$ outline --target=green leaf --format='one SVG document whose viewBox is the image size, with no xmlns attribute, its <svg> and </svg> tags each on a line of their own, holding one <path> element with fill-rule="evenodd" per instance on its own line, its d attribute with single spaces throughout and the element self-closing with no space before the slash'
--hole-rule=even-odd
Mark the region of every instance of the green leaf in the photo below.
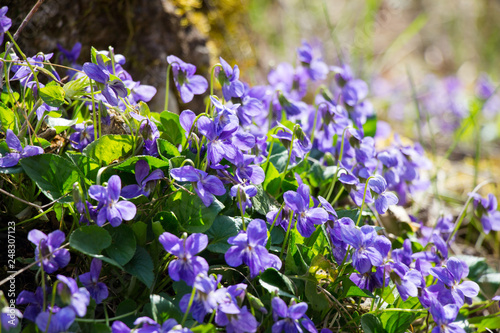
<svg viewBox="0 0 500 333">
<path fill-rule="evenodd" d="M 262 185 L 257 185 L 257 195 L 251 199 L 253 204 L 253 209 L 261 215 L 264 216 L 270 211 L 277 210 L 279 209 L 279 205 L 274 198 L 271 198 L 263 189 Z"/>
<path fill-rule="evenodd" d="M 77 119 L 70 120 L 63 118 L 59 118 L 47 117 L 45 120 L 48 126 L 53 128 L 55 129 L 57 134 L 58 134 L 77 123 Z"/>
<path fill-rule="evenodd" d="M 118 170 L 130 172 L 134 172 L 137 161 L 142 160 L 147 161 L 149 166 L 151 170 L 156 169 L 168 170 L 169 166 L 169 162 L 152 156 L 142 155 L 136 155 L 126 160 L 122 163 L 118 165 L 113 167 L 113 169 Z"/>
<path fill-rule="evenodd" d="M 177 156 L 179 157 L 174 157 L 169 159 L 169 168 L 172 169 L 179 167 L 181 167 L 181 165 L 186 158 L 185 156 Z"/>
<path fill-rule="evenodd" d="M 489 267 L 484 257 L 479 257 L 467 255 L 458 255 L 457 258 L 465 262 L 469 268 L 469 273 L 467 278 L 473 281 L 477 281 L 484 274 L 488 272 Z"/>
<path fill-rule="evenodd" d="M 273 150 L 269 160 L 275 167 L 277 171 L 281 174 L 284 170 L 289 156 L 288 150 L 284 147 L 280 145 L 279 146 L 275 143 L 273 147 Z"/>
<path fill-rule="evenodd" d="M 176 194 L 171 196 L 168 201 L 168 205 L 180 223 L 182 228 L 191 233 L 201 233 L 207 231 L 212 225 L 219 212 L 224 208 L 224 205 L 215 198 L 213 202 L 209 207 L 206 207 L 197 195 L 191 195 L 184 191 L 178 191 Z"/>
<path fill-rule="evenodd" d="M 392 312 L 384 312 L 380 315 L 380 319 L 387 333 L 402 333 L 406 332 L 409 327 L 415 320 L 419 315 L 419 313 L 413 313 L 396 311 Z"/>
<path fill-rule="evenodd" d="M 206 233 L 210 240 L 210 242 L 207 248 L 210 251 L 223 254 L 231 247 L 227 241 L 229 237 L 236 236 L 241 229 L 242 231 L 242 223 L 241 218 L 220 215 L 215 218 L 213 225 Z M 252 220 L 246 218 L 244 223 L 248 224 Z"/>
<path fill-rule="evenodd" d="M 97 174 L 101 166 L 93 159 L 79 153 L 73 152 L 66 152 L 67 157 L 73 162 L 77 169 L 81 174 L 89 186 L 90 185 L 94 184 L 97 177 Z"/>
<path fill-rule="evenodd" d="M 367 137 L 374 137 L 376 133 L 377 127 L 377 119 L 376 115 L 374 115 L 369 117 L 368 117 L 366 122 L 367 123 L 363 124 L 363 130 L 366 138 Z"/>
<path fill-rule="evenodd" d="M 160 115 L 160 122 L 163 127 L 163 131 L 160 137 L 164 138 L 174 145 L 176 146 L 183 143 L 183 140 L 185 140 L 185 131 L 181 126 L 179 120 L 179 115 L 168 111 L 163 111 Z"/>
<path fill-rule="evenodd" d="M 305 261 L 302 252 L 303 249 L 307 250 L 307 247 L 302 246 L 304 239 L 295 228 L 290 231 L 288 250 L 285 262 L 286 262 L 285 266 L 286 268 L 285 273 L 291 273 L 301 275 L 306 273 L 309 267 L 309 266 Z"/>
<path fill-rule="evenodd" d="M 7 87 L 5 85 L 2 93 L 1 91 L 0 97 L 0 101 L 4 103 L 5 104 L 13 104 L 12 101 L 11 96 L 10 94 L 6 92 Z M 20 95 L 19 93 L 14 91 L 13 93 L 12 91 L 12 97 L 14 100 L 14 102 L 19 100 Z M 4 54 L 3 52 L 0 56 Z M 5 107 L 7 106 L 5 105 L 4 105 Z"/>
<path fill-rule="evenodd" d="M 58 107 L 62 105 L 65 101 L 64 99 L 65 97 L 65 90 L 61 87 L 57 85 L 48 85 L 44 87 L 39 89 L 39 95 L 46 104 L 53 107 Z"/>
<path fill-rule="evenodd" d="M 50 200 L 55 200 L 60 198 L 71 191 L 74 183 L 79 181 L 78 171 L 75 166 L 65 159 L 57 155 L 51 154 L 42 154 L 21 159 L 20 163 L 26 173 L 37 185 Z"/>
<path fill-rule="evenodd" d="M 379 317 L 387 333 L 402 333 L 406 332 L 410 325 L 420 316 L 426 315 L 421 312 L 417 312 L 389 311 L 385 311 L 380 314 Z M 411 297 L 401 304 L 401 309 L 421 309 L 422 307 L 417 297 Z"/>
<path fill-rule="evenodd" d="M 259 283 L 267 290 L 271 293 L 276 292 L 280 295 L 294 298 L 293 293 L 294 295 L 294 289 L 292 281 L 285 275 L 273 268 L 269 268 L 259 275 Z"/>
<path fill-rule="evenodd" d="M 180 154 L 177 148 L 173 144 L 166 140 L 159 138 L 157 141 L 158 151 L 161 157 L 165 159 L 169 159 L 175 157 L 180 156 Z"/>
<path fill-rule="evenodd" d="M 261 166 L 265 172 L 265 179 L 262 185 L 265 190 L 270 194 L 274 196 L 278 195 L 279 189 L 281 179 L 281 175 L 280 174 L 272 163 L 269 162 L 269 165 L 267 162 L 261 165 Z"/>
<path fill-rule="evenodd" d="M 126 299 L 118 305 L 115 315 L 120 316 L 138 310 L 138 308 L 137 304 L 134 300 L 130 299 Z M 133 313 L 131 315 L 124 317 L 120 318 L 120 322 L 121 321 L 127 325 L 127 326 L 132 327 L 134 326 L 133 323 L 136 319 Z"/>
<path fill-rule="evenodd" d="M 338 298 L 341 299 L 349 297 L 364 297 L 375 298 L 375 297 L 369 290 L 363 289 L 360 288 L 353 283 L 349 278 L 344 278 L 346 279 L 342 279 L 343 292 L 342 296 Z M 385 288 L 389 290 L 388 286 Z"/>
<path fill-rule="evenodd" d="M 105 249 L 111 245 L 112 239 L 108 232 L 104 229 L 96 225 L 91 225 L 89 226 L 84 226 L 77 229 L 70 235 L 69 243 L 71 247 L 78 251 L 92 256 L 95 255 L 99 255 L 101 251 Z"/>
<path fill-rule="evenodd" d="M 76 80 L 72 80 L 64 84 L 63 88 L 67 97 L 71 99 L 84 95 L 89 93 L 84 89 L 90 85 L 90 82 L 87 76 L 84 76 Z"/>
<path fill-rule="evenodd" d="M 173 302 L 171 298 L 167 295 L 163 293 L 159 295 L 150 295 L 150 303 L 146 305 L 144 310 L 146 315 L 158 322 L 161 323 L 168 319 L 173 318 L 177 320 L 177 322 L 181 322 L 183 315 L 178 308 Z"/>
<path fill-rule="evenodd" d="M 199 325 L 193 328 L 191 328 L 191 331 L 194 333 L 216 333 L 217 331 L 214 325 L 212 324 L 201 324 L 203 325 Z"/>
<path fill-rule="evenodd" d="M 338 218 L 346 217 L 350 218 L 355 222 L 357 221 L 359 214 L 359 209 L 352 209 L 350 210 L 338 210 L 336 211 L 338 216 Z"/>
<path fill-rule="evenodd" d="M 361 317 L 361 326 L 363 330 L 363 332 L 368 333 L 388 333 L 384 329 L 382 325 L 381 321 L 378 317 L 373 314 L 369 313 L 367 313 L 362 316 Z"/>
<path fill-rule="evenodd" d="M 497 312 L 497 314 L 486 316 L 481 316 L 470 318 L 468 320 L 471 325 L 475 327 L 478 331 L 479 332 L 483 332 L 488 330 L 485 329 L 489 329 L 488 333 L 489 332 L 494 329 L 499 329 L 500 327 L 500 317 Z"/>
<path fill-rule="evenodd" d="M 21 173 L 24 171 L 22 167 L 18 165 L 17 166 L 5 168 L 0 168 L 0 174 L 16 174 Z"/>
<path fill-rule="evenodd" d="M 139 221 L 131 225 L 131 227 L 135 235 L 137 241 L 137 245 L 142 246 L 146 244 L 147 229 L 147 225 L 143 222 Z"/>
<path fill-rule="evenodd" d="M 87 323 L 88 327 L 87 326 L 88 332 L 97 333 L 111 333 L 111 328 L 104 323 Z"/>
<path fill-rule="evenodd" d="M 154 280 L 153 266 L 153 262 L 148 252 L 142 247 L 138 246 L 135 253 L 133 257 L 124 267 L 127 272 L 132 275 L 136 277 L 146 285 L 150 290 Z"/>
<path fill-rule="evenodd" d="M 496 290 L 500 287 L 500 273 L 489 273 L 481 276 L 477 281 L 482 291 L 486 294 L 494 294 Z"/>
<path fill-rule="evenodd" d="M 160 212 L 155 215 L 153 219 L 153 222 L 160 222 L 160 223 L 164 230 L 169 232 L 170 233 L 178 235 L 182 233 L 183 230 L 177 218 L 173 212 L 169 211 L 163 211 L 165 212 Z"/>
<path fill-rule="evenodd" d="M 2 102 L 0 105 L 0 130 L 5 133 L 7 129 L 9 129 L 13 130 L 15 127 L 15 115 L 13 111 L 5 106 Z"/>
<path fill-rule="evenodd" d="M 111 235 L 112 241 L 111 245 L 104 250 L 104 254 L 106 255 L 121 265 L 124 265 L 131 260 L 135 253 L 137 245 L 136 240 L 134 233 L 128 225 L 122 224 L 117 227 L 107 226 L 106 229 L 109 233 Z"/>
<path fill-rule="evenodd" d="M 88 145 L 83 151 L 84 155 L 91 158 L 100 163 L 100 165 L 108 165 L 114 161 L 123 161 L 132 151 L 134 137 L 131 135 L 105 135 Z"/>
</svg>

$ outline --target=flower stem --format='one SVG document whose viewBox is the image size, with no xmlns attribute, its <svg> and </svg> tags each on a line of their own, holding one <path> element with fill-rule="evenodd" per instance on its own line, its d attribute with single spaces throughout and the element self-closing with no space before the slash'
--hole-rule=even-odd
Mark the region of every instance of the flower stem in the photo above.
<svg viewBox="0 0 500 333">
<path fill-rule="evenodd" d="M 181 326 L 184 326 L 184 324 L 186 320 L 192 306 L 196 292 L 196 288 L 193 287 L 191 295 L 189 301 L 188 306 L 185 313 L 183 318 L 181 322 Z"/>
<path fill-rule="evenodd" d="M 282 177 L 280 179 L 280 184 L 278 188 L 281 189 L 282 183 L 286 175 L 291 158 L 293 150 L 293 143 L 295 139 L 295 131 L 293 131 L 290 147 L 289 154 Z"/>
<path fill-rule="evenodd" d="M 95 141 L 98 137 L 98 127 L 96 111 L 95 104 L 95 100 L 93 86 L 93 80 L 89 78 L 90 84 L 91 93 L 92 105 L 93 115 L 94 131 L 94 135 Z"/>
<path fill-rule="evenodd" d="M 44 331 L 48 332 L 49 326 L 51 320 L 52 314 L 52 310 L 54 307 L 55 303 L 56 287 L 60 282 L 59 280 L 55 282 L 53 287 L 52 294 L 51 306 L 49 312 L 49 317 L 47 323 L 46 330 Z"/>
<path fill-rule="evenodd" d="M 280 254 L 280 260 L 281 260 L 288 240 L 290 231 L 291 229 L 292 221 L 294 214 L 292 213 L 289 220 L 289 224 L 287 230 Z"/>
<path fill-rule="evenodd" d="M 208 114 L 208 111 L 211 104 L 210 97 L 211 96 L 213 95 L 214 87 L 214 81 L 215 69 L 218 67 L 222 68 L 222 64 L 218 63 L 213 66 L 212 66 L 211 70 L 210 85 L 210 93 L 209 100 L 206 106 L 206 109 L 205 113 Z M 213 108 L 210 113 L 210 116 L 213 120 Z"/>
<path fill-rule="evenodd" d="M 285 203 L 283 203 L 277 213 L 269 230 L 270 233 L 272 231 L 279 216 L 284 207 Z"/>
<path fill-rule="evenodd" d="M 447 246 L 448 245 L 460 227 L 466 214 L 467 209 L 470 203 L 473 198 L 473 194 L 474 194 L 482 187 L 487 184 L 491 182 L 490 180 L 486 180 L 476 186 L 473 191 L 469 194 L 469 197 L 464 206 L 460 214 L 455 222 L 455 226 L 452 233 L 449 236 L 446 242 Z"/>
<path fill-rule="evenodd" d="M 369 180 L 373 178 L 373 176 L 372 176 L 368 178 L 365 183 L 364 193 L 362 203 L 360 209 L 359 215 L 356 223 L 356 227 L 357 225 L 358 227 L 361 220 L 362 215 L 365 202 L 366 196 L 367 191 L 369 186 L 368 184 Z"/>
<path fill-rule="evenodd" d="M 335 185 L 335 184 L 338 178 L 338 174 L 341 160 L 342 160 L 343 156 L 344 148 L 345 134 L 349 127 L 346 127 L 343 132 L 341 141 L 341 145 L 339 157 L 337 161 L 337 165 L 336 170 L 334 174 L 334 178 L 328 192 L 326 199 L 328 202 L 331 196 Z"/>
<path fill-rule="evenodd" d="M 170 76 L 171 65 L 170 63 L 167 67 L 166 76 L 166 82 L 165 99 L 164 110 L 167 111 L 168 111 L 169 94 L 169 90 Z"/>
<path fill-rule="evenodd" d="M 184 144 L 182 148 L 182 152 L 183 151 L 185 150 L 188 143 L 190 137 L 196 124 L 197 124 L 198 119 L 202 116 L 206 115 L 206 113 L 202 113 L 198 115 L 197 115 L 192 124 L 189 132 L 185 143 Z"/>
<path fill-rule="evenodd" d="M 246 231 L 245 221 L 244 218 L 244 212 L 242 202 L 241 195 L 241 191 L 242 191 L 241 187 L 238 187 L 238 189 L 237 196 L 240 208 L 242 221 L 242 226 L 244 231 Z"/>
</svg>

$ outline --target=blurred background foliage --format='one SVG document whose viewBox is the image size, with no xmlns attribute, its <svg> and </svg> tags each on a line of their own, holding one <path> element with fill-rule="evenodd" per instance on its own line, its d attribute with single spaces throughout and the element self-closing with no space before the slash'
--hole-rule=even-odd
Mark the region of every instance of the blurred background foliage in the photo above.
<svg viewBox="0 0 500 333">
<path fill-rule="evenodd" d="M 445 213 L 458 214 L 470 191 L 480 182 L 488 179 L 493 181 L 480 191 L 484 194 L 492 192 L 499 198 L 500 160 L 500 103 L 493 105 L 490 116 L 483 112 L 471 117 L 475 108 L 484 108 L 476 96 L 478 79 L 482 73 L 487 73 L 496 87 L 500 79 L 498 68 L 500 53 L 500 1 L 455 0 L 449 1 L 417 0 L 372 0 L 360 1 L 338 0 L 173 0 L 187 24 L 192 24 L 207 37 L 212 64 L 216 63 L 219 56 L 240 67 L 242 79 L 253 85 L 265 82 L 268 71 L 282 61 L 296 64 L 296 50 L 303 39 L 318 47 L 327 63 L 334 65 L 344 62 L 349 63 L 355 72 L 369 83 L 373 102 L 378 117 L 390 123 L 403 140 L 419 140 L 425 148 L 435 167 L 431 175 L 436 181 L 434 189 L 418 200 L 428 209 L 430 221 Z M 489 253 L 494 252 L 497 258 L 500 254 L 500 238 L 489 238 Z M 477 235 L 478 231 L 470 224 L 461 234 Z M 458 118 L 450 109 L 458 106 L 463 107 L 462 115 Z M 477 251 L 484 239 L 475 238 Z M 450 123 L 456 123 L 450 130 L 444 130 Z M 433 110 L 437 103 L 442 110 Z M 429 103 L 430 98 L 438 101 Z"/>
</svg>

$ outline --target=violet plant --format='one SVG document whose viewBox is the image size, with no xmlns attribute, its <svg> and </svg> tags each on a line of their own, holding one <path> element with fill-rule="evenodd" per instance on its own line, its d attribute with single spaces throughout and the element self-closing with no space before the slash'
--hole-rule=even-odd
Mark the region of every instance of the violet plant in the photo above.
<svg viewBox="0 0 500 333">
<path fill-rule="evenodd" d="M 61 332 L 72 331 L 153 332 L 304 332 L 331 332 L 339 326 L 346 331 L 401 332 L 405 331 L 460 332 L 486 324 L 472 315 L 470 304 L 492 305 L 496 299 L 475 265 L 456 255 L 454 245 L 469 202 L 474 202 L 474 217 L 482 223 L 481 238 L 499 230 L 497 200 L 492 194 L 484 198 L 474 189 L 457 221 L 445 215 L 435 221 L 417 223 L 418 215 L 395 232 L 384 225 L 393 218 L 389 212 L 411 206 L 417 194 L 426 191 L 430 183 L 424 171 L 432 167 L 421 145 L 404 143 L 396 136 L 391 145 L 380 148 L 380 133 L 366 124 L 376 120 L 367 85 L 346 62 L 329 67 L 314 45 L 305 42 L 297 49 L 297 64 L 282 63 L 270 70 L 266 83 L 256 87 L 246 83 L 239 67 L 222 59 L 212 68 L 210 80 L 196 73 L 196 67 L 171 54 L 164 61 L 184 104 L 211 90 L 204 110 L 184 110 L 178 115 L 166 110 L 150 110 L 147 106 L 157 89 L 134 80 L 126 69 L 125 56 L 92 48 L 89 62 L 78 66 L 80 43 L 70 51 L 60 47 L 61 58 L 71 65 L 71 76 L 61 79 L 52 53 L 26 58 L 8 29 L 12 26 L 5 7 L 0 8 L 0 39 L 8 39 L 15 49 L 1 55 L 5 88 L 0 109 L 2 200 L 15 227 L 25 233 L 32 246 L 23 256 L 8 251 L 8 269 L 30 264 L 19 272 L 32 281 L 17 293 L 16 311 L 6 312 L 2 295 L 2 328 L 8 331 L 22 327 L 27 331 Z M 495 94 L 489 81 L 482 78 L 477 93 L 484 101 Z M 67 144 L 57 145 L 57 138 L 43 139 L 42 130 L 53 129 Z M 214 76 L 220 81 L 222 97 L 215 95 Z M 122 125 L 115 133 L 103 132 L 112 123 Z"/>
</svg>

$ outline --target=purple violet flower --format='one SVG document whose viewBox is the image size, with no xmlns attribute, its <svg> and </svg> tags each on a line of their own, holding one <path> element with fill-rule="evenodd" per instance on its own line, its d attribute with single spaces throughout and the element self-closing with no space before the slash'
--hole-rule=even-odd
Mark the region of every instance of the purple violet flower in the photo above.
<svg viewBox="0 0 500 333">
<path fill-rule="evenodd" d="M 130 333 L 131 331 L 131 329 L 124 323 L 118 320 L 114 321 L 111 327 L 112 331 L 112 333 Z"/>
<path fill-rule="evenodd" d="M 312 81 L 324 80 L 327 76 L 329 70 L 328 66 L 324 63 L 320 57 L 314 57 L 313 53 L 313 49 L 307 42 L 303 41 L 301 47 L 297 51 L 299 60 L 304 67 L 306 67 L 308 74 Z"/>
<path fill-rule="evenodd" d="M 165 231 L 159 238 L 159 240 L 167 252 L 179 258 L 169 263 L 168 269 L 170 277 L 175 281 L 184 280 L 190 287 L 199 273 L 207 273 L 209 267 L 207 261 L 202 257 L 195 255 L 204 250 L 208 244 L 208 239 L 207 235 L 198 233 L 192 234 L 186 238 L 179 239 L 178 237 Z"/>
<path fill-rule="evenodd" d="M 136 104 L 140 101 L 149 102 L 153 98 L 157 91 L 155 87 L 148 85 L 141 85 L 139 81 L 125 80 L 124 81 L 125 86 L 131 91 L 127 98 L 132 105 Z"/>
<path fill-rule="evenodd" d="M 20 141 L 11 129 L 7 129 L 6 134 L 6 142 L 8 146 L 13 152 L 7 154 L 7 155 L 0 157 L 0 168 L 4 168 L 11 167 L 17 165 L 20 159 L 26 157 L 42 154 L 45 152 L 41 147 L 28 145 L 23 148 Z"/>
<path fill-rule="evenodd" d="M 348 82 L 342 89 L 342 95 L 344 102 L 348 105 L 353 107 L 357 104 L 368 95 L 368 86 L 363 80 L 359 79 L 353 79 Z"/>
<path fill-rule="evenodd" d="M 28 234 L 28 240 L 36 245 L 35 254 L 35 260 L 39 260 L 40 256 L 45 257 L 42 262 L 44 271 L 49 274 L 54 272 L 61 268 L 63 268 L 70 262 L 70 255 L 68 249 L 58 249 L 65 240 L 65 234 L 59 230 L 54 231 L 47 236 L 46 234 L 36 229 L 32 229 Z M 46 256 L 52 253 L 50 256 L 46 257 Z"/>
<path fill-rule="evenodd" d="M 181 97 L 181 99 L 184 103 L 188 103 L 193 99 L 194 95 L 198 95 L 202 94 L 207 90 L 208 86 L 208 82 L 203 76 L 199 75 L 195 75 L 196 68 L 193 64 L 186 63 L 177 57 L 172 55 L 167 57 L 167 61 L 172 67 L 174 77 L 174 81 L 179 92 Z"/>
<path fill-rule="evenodd" d="M 0 45 L 3 43 L 4 35 L 10 28 L 12 24 L 12 23 L 11 19 L 6 16 L 7 10 L 8 12 L 8 8 L 7 6 L 3 6 L 0 10 Z"/>
<path fill-rule="evenodd" d="M 64 58 L 65 59 L 72 65 L 74 65 L 78 59 L 81 51 L 82 45 L 80 42 L 76 42 L 72 48 L 71 50 L 66 50 L 68 49 L 63 48 L 61 44 L 57 43 L 58 48 L 61 53 L 59 59 L 59 60 L 62 64 Z"/>
<path fill-rule="evenodd" d="M 265 179 L 265 175 L 262 167 L 253 163 L 255 159 L 255 155 L 248 155 L 237 151 L 236 157 L 233 162 L 236 167 L 235 174 L 237 178 L 240 182 L 244 182 L 248 179 L 252 184 L 257 185 L 261 184 Z"/>
<path fill-rule="evenodd" d="M 282 332 L 291 333 L 301 333 L 303 328 L 312 333 L 317 333 L 314 323 L 309 318 L 306 314 L 308 307 L 307 303 L 303 302 L 296 304 L 292 299 L 292 303 L 288 308 L 284 301 L 278 297 L 274 297 L 272 300 L 273 318 L 275 322 L 272 327 L 272 333 L 278 333 Z M 284 318 L 285 319 L 277 320 L 280 318 Z"/>
<path fill-rule="evenodd" d="M 95 140 L 94 133 L 94 126 L 92 125 L 87 126 L 86 124 L 80 123 L 82 124 L 77 124 L 72 127 L 76 131 L 70 135 L 70 139 L 71 145 L 74 149 L 81 151 L 89 144 Z"/>
<path fill-rule="evenodd" d="M 139 131 L 144 139 L 144 143 L 143 154 L 158 157 L 159 155 L 158 151 L 157 140 L 160 136 L 160 133 L 156 125 L 152 120 L 147 117 L 142 116 L 134 112 L 130 112 L 129 115 L 140 123 Z"/>
<path fill-rule="evenodd" d="M 137 209 L 133 203 L 128 201 L 119 201 L 121 190 L 121 180 L 118 175 L 114 175 L 109 178 L 107 187 L 99 185 L 91 185 L 88 192 L 91 198 L 99 202 L 98 207 L 99 211 L 96 222 L 98 226 L 102 226 L 108 220 L 113 227 L 119 226 L 123 220 L 129 221 L 135 217 Z"/>
<path fill-rule="evenodd" d="M 238 67 L 236 64 L 233 69 L 221 56 L 219 59 L 222 66 L 222 70 L 219 69 L 219 73 L 217 76 L 222 88 L 223 95 L 225 100 L 229 101 L 233 98 L 238 98 L 242 97 L 245 91 L 245 86 L 239 79 L 239 74 L 240 72 Z"/>
<path fill-rule="evenodd" d="M 67 332 L 75 319 L 75 312 L 69 307 L 65 307 L 56 312 L 51 314 L 49 310 L 42 312 L 37 316 L 36 320 L 36 324 L 41 332 L 52 333 L 60 333 Z"/>
<path fill-rule="evenodd" d="M 311 150 L 312 146 L 308 136 L 304 135 L 302 138 L 298 138 L 295 135 L 295 139 L 293 143 L 291 159 L 294 163 L 297 157 L 301 159 Z M 282 144 L 289 150 L 291 143 L 293 136 L 293 132 L 289 129 L 281 125 L 279 125 L 280 130 L 276 134 L 272 135 L 275 138 L 279 139 Z"/>
<path fill-rule="evenodd" d="M 266 224 L 262 219 L 254 219 L 247 225 L 247 231 L 240 231 L 238 235 L 228 239 L 228 243 L 232 245 L 225 255 L 225 259 L 228 265 L 232 267 L 237 267 L 244 263 L 250 268 L 250 273 L 251 279 L 255 277 L 261 272 L 268 268 L 273 267 L 280 270 L 282 264 L 279 258 L 275 255 L 269 253 L 265 246 L 268 240 Z"/>
<path fill-rule="evenodd" d="M 387 273 L 388 269 L 387 268 L 388 265 L 384 265 L 376 268 L 375 272 L 371 272 L 369 271 L 363 274 L 352 273 L 349 278 L 355 285 L 362 289 L 368 290 L 372 292 L 377 288 L 381 288 L 384 286 L 388 286 L 390 281 L 389 277 Z M 385 285 L 384 282 L 384 274 L 385 276 Z"/>
<path fill-rule="evenodd" d="M 13 65 L 11 69 L 16 73 L 11 78 L 11 80 L 20 80 L 21 86 L 27 86 L 27 85 L 33 77 L 32 71 L 25 61 L 19 61 L 19 65 Z M 52 58 L 53 54 L 54 53 L 44 54 L 40 51 L 38 54 L 32 57 L 28 57 L 27 60 L 34 68 L 35 73 L 39 70 L 36 66 L 43 67 L 43 62 L 46 62 Z M 54 75 L 58 77 L 57 72 L 53 72 Z"/>
<path fill-rule="evenodd" d="M 141 195 L 148 197 L 151 191 L 156 185 L 156 181 L 164 178 L 164 174 L 162 170 L 158 169 L 154 170 L 153 172 L 149 173 L 150 169 L 148 162 L 144 160 L 140 160 L 136 162 L 135 171 L 135 177 L 138 184 L 128 185 L 124 187 L 121 191 L 121 196 L 127 199 L 133 198 L 137 197 Z"/>
<path fill-rule="evenodd" d="M 226 297 L 227 288 L 223 288 L 217 289 L 222 277 L 221 275 L 216 276 L 212 275 L 208 276 L 202 273 L 195 277 L 193 286 L 196 290 L 195 297 L 192 304 L 191 311 L 192 318 L 201 323 L 204 319 L 207 313 L 212 313 Z M 182 311 L 186 311 L 190 300 L 190 294 L 187 294 L 182 297 L 179 306 Z"/>
<path fill-rule="evenodd" d="M 457 324 L 452 322 L 456 319 L 459 311 L 459 306 L 452 304 L 442 305 L 437 302 L 433 302 L 430 308 L 430 312 L 436 324 L 431 333 L 465 333 L 465 330 Z"/>
<path fill-rule="evenodd" d="M 308 186 L 304 184 L 301 184 L 296 192 L 292 191 L 288 191 L 284 193 L 283 198 L 287 206 L 293 210 L 297 217 L 297 229 L 303 237 L 310 237 L 315 230 L 314 225 L 324 224 L 328 220 L 329 216 L 324 208 L 315 208 L 311 207 L 310 196 L 310 190 Z"/>
<path fill-rule="evenodd" d="M 136 333 L 186 333 L 193 332 L 189 328 L 184 328 L 178 324 L 176 320 L 172 318 L 167 320 L 161 325 L 156 322 L 148 317 L 139 317 L 134 321 L 134 325 L 138 326 L 142 324 L 142 327 L 133 331 Z M 116 329 L 124 330 L 123 332 L 126 332 L 124 327 L 120 325 L 120 327 L 117 326 Z M 122 331 L 116 331 L 121 333 Z"/>
<path fill-rule="evenodd" d="M 235 146 L 233 145 L 232 140 L 233 135 L 238 129 L 239 124 L 237 116 L 225 109 L 224 111 L 220 112 L 216 119 L 212 120 L 205 116 L 199 117 L 197 124 L 200 133 L 206 137 L 208 142 L 207 147 L 207 158 L 210 165 L 215 165 L 225 158 L 232 161 L 236 156 L 237 150 Z"/>
<path fill-rule="evenodd" d="M 413 261 L 412 256 L 413 254 L 411 242 L 409 239 L 405 239 L 403 243 L 403 248 L 399 249 L 394 249 L 392 252 L 392 257 L 394 261 L 400 263 L 404 264 L 409 267 Z"/>
<path fill-rule="evenodd" d="M 246 208 L 250 208 L 252 207 L 252 203 L 251 198 L 257 195 L 257 189 L 255 186 L 251 185 L 237 184 L 232 187 L 230 191 L 230 196 L 235 197 L 237 201 L 237 205 L 239 209 L 242 209 L 243 213 L 244 214 L 245 214 Z M 240 203 L 239 201 L 240 199 L 243 207 L 243 208 L 240 207 Z"/>
<path fill-rule="evenodd" d="M 90 302 L 90 295 L 88 290 L 84 288 L 78 288 L 77 282 L 72 278 L 61 275 L 57 275 L 57 279 L 61 282 L 57 286 L 57 290 L 60 297 L 63 302 L 76 313 L 77 316 L 81 317 L 85 316 L 87 311 L 87 307 Z"/>
<path fill-rule="evenodd" d="M 15 329 L 18 325 L 20 321 L 18 320 L 23 318 L 23 316 L 21 312 L 17 309 L 9 306 L 4 306 L 0 311 L 0 323 L 1 327 L 0 328 L 3 328 L 3 331 L 8 333 L 11 329 Z"/>
<path fill-rule="evenodd" d="M 109 103 L 114 106 L 118 106 L 119 97 L 125 98 L 128 95 L 128 91 L 123 82 L 115 76 L 114 80 L 110 81 L 112 74 L 108 68 L 108 64 L 104 63 L 104 55 L 99 53 L 96 55 L 97 65 L 93 63 L 88 62 L 83 65 L 83 70 L 87 75 L 91 79 L 103 85 L 101 91 L 102 94 Z"/>
<path fill-rule="evenodd" d="M 500 231 L 500 211 L 497 210 L 497 200 L 495 196 L 490 193 L 486 198 L 482 198 L 478 193 L 474 194 L 473 193 L 475 211 L 483 227 L 485 234 L 488 234 L 491 230 L 496 231 Z"/>
<path fill-rule="evenodd" d="M 90 272 L 85 273 L 80 275 L 79 278 L 80 281 L 89 292 L 91 297 L 99 304 L 108 297 L 108 289 L 106 285 L 102 282 L 98 282 L 102 266 L 102 261 L 98 259 L 94 258 L 91 263 Z"/>
<path fill-rule="evenodd" d="M 257 331 L 259 324 L 255 318 L 245 305 L 236 313 L 226 313 L 219 309 L 216 314 L 215 321 L 219 326 L 224 326 L 227 333 L 253 333 Z"/>
<path fill-rule="evenodd" d="M 35 322 L 38 315 L 42 310 L 44 302 L 44 293 L 42 287 L 37 287 L 35 293 L 29 291 L 23 290 L 18 296 L 16 300 L 16 304 L 20 305 L 27 304 L 23 315 L 25 319 Z"/>
<path fill-rule="evenodd" d="M 436 267 L 430 269 L 430 274 L 436 278 L 448 288 L 442 288 L 439 297 L 442 300 L 450 300 L 458 306 L 461 307 L 464 303 L 464 301 L 468 301 L 471 297 L 477 296 L 479 292 L 479 288 L 478 284 L 472 281 L 464 281 L 460 283 L 462 279 L 468 276 L 469 268 L 466 263 L 456 258 L 453 257 L 448 259 L 445 267 Z"/>
<path fill-rule="evenodd" d="M 205 172 L 197 169 L 191 166 L 183 166 L 183 167 L 172 169 L 170 174 L 175 180 L 183 182 L 192 182 L 193 188 L 200 198 L 206 207 L 210 206 L 214 200 L 214 195 L 222 195 L 227 193 L 221 180 L 215 176 L 209 175 Z"/>
<path fill-rule="evenodd" d="M 390 250 L 390 242 L 383 236 L 378 236 L 373 226 L 365 225 L 360 228 L 353 225 L 345 226 L 341 231 L 343 241 L 355 248 L 352 257 L 354 267 L 362 274 L 371 270 L 372 266 L 379 266 L 383 264 L 384 252 L 385 254 L 388 246 Z"/>
<path fill-rule="evenodd" d="M 378 213 L 382 215 L 388 210 L 389 205 L 394 205 L 398 203 L 398 199 L 395 194 L 386 191 L 387 189 L 387 182 L 383 177 L 379 175 L 375 175 L 372 179 L 369 180 L 368 185 L 375 194 L 372 194 L 372 196 L 375 200 L 375 206 Z"/>
<path fill-rule="evenodd" d="M 395 263 L 391 265 L 393 274 L 391 275 L 395 281 L 395 283 L 402 300 L 405 301 L 407 300 L 409 296 L 416 297 L 418 296 L 418 288 L 422 288 L 425 287 L 425 282 L 423 278 L 421 271 L 409 269 L 405 264 L 399 263 Z"/>
</svg>

